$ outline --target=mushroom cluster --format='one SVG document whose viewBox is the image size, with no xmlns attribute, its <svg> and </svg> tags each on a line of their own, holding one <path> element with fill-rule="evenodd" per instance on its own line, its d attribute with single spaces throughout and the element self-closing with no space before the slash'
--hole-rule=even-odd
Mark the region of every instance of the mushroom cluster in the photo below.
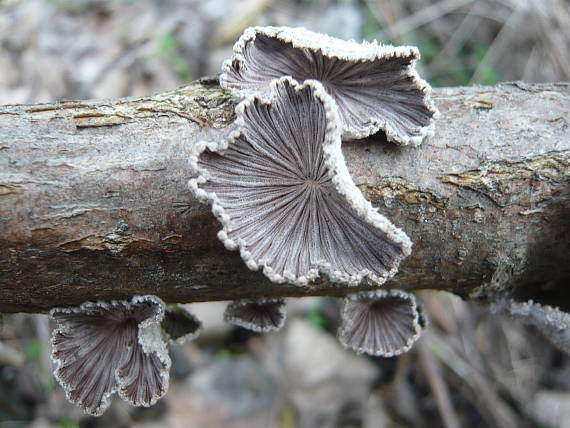
<svg viewBox="0 0 570 428">
<path fill-rule="evenodd" d="M 167 341 L 195 338 L 201 328 L 201 322 L 181 308 L 166 309 L 164 303 L 156 296 L 134 296 L 130 301 L 86 302 L 76 307 L 53 308 L 49 316 L 58 324 L 52 333 L 52 359 L 56 366 L 54 375 L 64 390 L 69 401 L 78 405 L 89 415 L 100 416 L 109 406 L 113 395 L 117 392 L 122 399 L 134 406 L 151 406 L 167 392 L 169 380 L 170 359 L 167 349 Z"/>
<path fill-rule="evenodd" d="M 212 211 L 223 226 L 217 236 L 229 250 L 238 250 L 249 269 L 262 271 L 271 281 L 306 286 L 323 274 L 332 282 L 352 286 L 364 284 L 379 286 L 396 273 L 401 260 L 410 254 L 412 244 L 406 234 L 395 226 L 365 199 L 350 177 L 341 149 L 342 139 L 363 138 L 382 130 L 389 140 L 404 145 L 417 145 L 433 132 L 437 111 L 430 97 L 430 87 L 416 72 L 415 65 L 420 56 L 417 47 L 348 42 L 301 28 L 273 27 L 248 28 L 235 45 L 233 57 L 223 63 L 220 85 L 242 99 L 236 108 L 236 128 L 226 139 L 216 142 L 200 142 L 195 145 L 190 160 L 193 177 L 188 184 L 196 198 L 212 205 Z M 424 321 L 413 296 L 397 290 L 377 290 L 351 295 L 344 301 L 339 339 L 345 347 L 373 355 L 392 356 L 407 351 L 420 334 Z M 281 326 L 285 317 L 282 301 L 261 300 L 232 302 L 226 312 L 226 321 L 256 331 L 275 330 Z"/>
<path fill-rule="evenodd" d="M 220 141 L 195 143 L 189 160 L 193 176 L 188 184 L 196 198 L 212 205 L 212 211 L 223 227 L 217 235 L 229 250 L 238 250 L 248 268 L 261 271 L 273 282 L 307 286 L 323 274 L 334 284 L 380 286 L 397 272 L 400 262 L 411 253 L 412 241 L 367 201 L 351 179 L 341 148 L 342 138 L 363 138 L 382 130 L 395 143 L 417 145 L 432 132 L 437 111 L 430 99 L 430 86 L 418 76 L 414 66 L 420 55 L 416 47 L 397 47 L 344 41 L 300 28 L 258 27 L 247 29 L 234 47 L 234 56 L 224 63 L 219 84 L 243 99 L 237 106 L 234 132 Z M 151 406 L 167 392 L 170 363 L 167 344 L 197 338 L 202 323 L 181 307 L 168 308 L 156 296 L 134 296 L 130 301 L 86 302 L 76 307 L 51 309 L 50 316 L 58 324 L 52 335 L 52 357 L 56 365 L 55 375 L 69 399 L 90 415 L 100 415 L 107 409 L 114 392 L 133 406 Z M 344 300 L 338 337 L 343 346 L 373 356 L 393 356 L 408 351 L 426 323 L 413 296 L 398 290 L 375 290 L 351 294 Z M 284 324 L 286 315 L 284 298 L 259 298 L 230 302 L 223 317 L 227 322 L 258 332 L 278 331 Z"/>
</svg>

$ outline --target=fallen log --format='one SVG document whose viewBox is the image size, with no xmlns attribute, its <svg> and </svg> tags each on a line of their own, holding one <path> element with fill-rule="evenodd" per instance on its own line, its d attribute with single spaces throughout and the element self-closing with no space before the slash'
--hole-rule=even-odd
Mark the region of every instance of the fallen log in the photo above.
<svg viewBox="0 0 570 428">
<path fill-rule="evenodd" d="M 87 300 L 126 298 L 135 294 L 154 294 L 169 302 L 192 302 L 268 296 L 342 296 L 359 288 L 341 287 L 322 279 L 307 287 L 273 284 L 260 272 L 248 271 L 237 252 L 227 251 L 215 236 L 220 227 L 207 206 L 193 199 L 187 187 L 189 150 L 196 141 L 218 139 L 231 129 L 235 101 L 212 80 L 201 80 L 181 89 L 150 97 L 95 101 L 62 101 L 54 104 L 0 106 L 0 312 L 42 312 L 54 306 L 78 304 Z M 570 84 L 529 85 L 517 82 L 490 87 L 460 87 L 434 90 L 434 99 L 443 116 L 437 122 L 435 135 L 418 147 L 399 147 L 386 142 L 381 136 L 343 144 L 343 150 L 354 181 L 379 210 L 407 233 L 414 243 L 413 253 L 401 265 L 399 273 L 385 286 L 407 290 L 426 289 L 446 290 L 467 298 L 483 298 L 513 290 L 524 298 L 544 296 L 544 302 L 558 304 L 570 281 Z"/>
</svg>

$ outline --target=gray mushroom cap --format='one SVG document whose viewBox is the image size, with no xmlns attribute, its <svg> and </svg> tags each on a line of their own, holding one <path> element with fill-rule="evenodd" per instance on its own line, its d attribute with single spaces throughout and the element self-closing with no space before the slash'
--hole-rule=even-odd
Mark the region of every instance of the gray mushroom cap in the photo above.
<svg viewBox="0 0 570 428">
<path fill-rule="evenodd" d="M 255 270 L 262 268 L 265 275 L 274 282 L 306 285 L 324 272 L 334 282 L 356 285 L 366 279 L 375 284 L 381 284 L 396 272 L 400 261 L 411 252 L 411 243 L 408 237 L 375 209 L 354 184 L 347 170 L 341 149 L 340 126 L 334 103 L 319 82 L 310 80 L 301 85 L 287 76 L 272 83 L 268 96 L 252 95 L 236 107 L 237 129 L 228 139 L 218 142 L 198 143 L 190 160 L 192 171 L 199 176 L 188 181 L 190 188 L 197 198 L 212 203 L 212 210 L 224 228 L 217 234 L 228 249 L 238 249 L 249 268 Z"/>
<path fill-rule="evenodd" d="M 345 298 L 341 313 L 342 323 L 338 333 L 338 338 L 343 346 L 354 350 L 358 353 L 365 353 L 369 355 L 389 357 L 399 355 L 408 351 L 419 337 L 426 321 L 417 310 L 418 306 L 413 295 L 397 290 L 376 290 L 352 294 Z"/>
<path fill-rule="evenodd" d="M 430 97 L 431 87 L 416 73 L 415 64 L 420 57 L 417 48 L 410 46 L 397 47 L 365 42 L 361 44 L 338 39 L 301 28 L 277 27 L 252 27 L 247 29 L 235 45 L 233 57 L 223 63 L 220 85 L 237 95 L 244 96 L 254 93 L 268 93 L 271 80 L 288 75 L 300 82 L 310 79 L 319 80 L 337 104 L 344 138 L 363 138 L 381 130 L 385 132 L 389 140 L 401 144 L 419 145 L 425 137 L 433 134 L 433 120 L 439 115 Z"/>
<path fill-rule="evenodd" d="M 151 406 L 167 392 L 169 380 L 170 359 L 161 335 L 160 324 L 164 314 L 164 303 L 154 296 L 134 296 L 131 301 L 86 302 L 76 307 L 53 308 L 50 312 L 50 317 L 57 322 L 57 327 L 52 334 L 52 359 L 56 365 L 54 375 L 64 390 L 69 401 L 77 404 L 88 414 L 97 416 L 102 414 L 110 405 L 112 395 L 116 392 L 126 401 L 134 406 Z"/>
<path fill-rule="evenodd" d="M 262 333 L 279 330 L 283 327 L 286 317 L 286 309 L 285 300 L 281 298 L 260 298 L 258 299 L 245 299 L 234 301 L 228 304 L 224 313 L 224 320 L 229 323 L 257 332 Z"/>
</svg>

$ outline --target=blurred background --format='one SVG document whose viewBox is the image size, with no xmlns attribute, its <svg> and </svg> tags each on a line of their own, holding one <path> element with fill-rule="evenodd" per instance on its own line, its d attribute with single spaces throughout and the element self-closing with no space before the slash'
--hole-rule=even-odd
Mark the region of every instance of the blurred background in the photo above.
<svg viewBox="0 0 570 428">
<path fill-rule="evenodd" d="M 223 60 L 231 56 L 233 44 L 248 25 L 282 25 L 301 26 L 345 39 L 370 40 L 401 45 L 410 44 L 418 46 L 422 55 L 420 73 L 434 86 L 485 84 L 522 79 L 529 82 L 570 81 L 570 23 L 569 0 L 364 0 L 358 1 L 296 0 L 0 0 L 0 103 L 26 103 L 50 101 L 61 98 L 76 99 L 142 95 L 168 90 L 202 76 L 218 73 Z"/>
<path fill-rule="evenodd" d="M 442 293 L 419 293 L 432 325 L 412 351 L 398 358 L 368 358 L 343 350 L 334 337 L 339 324 L 339 302 L 332 299 L 290 299 L 289 319 L 283 331 L 260 336 L 222 323 L 223 303 L 189 305 L 206 324 L 201 338 L 172 348 L 171 391 L 151 409 L 132 409 L 117 399 L 102 418 L 87 417 L 67 402 L 53 378 L 49 344 L 50 328 L 46 315 L 5 315 L 0 324 L 0 427 L 205 427 L 278 427 L 361 428 L 408 427 L 570 427 L 570 358 L 559 352 L 533 330 Z M 47 102 L 57 100 L 145 95 L 172 89 L 202 76 L 218 73 L 223 60 L 231 56 L 232 45 L 248 25 L 281 25 L 302 26 L 346 39 L 417 45 L 421 52 L 420 74 L 434 86 L 485 84 L 521 79 L 529 82 L 570 81 L 570 4 L 568 0 L 368 0 L 356 1 L 308 0 L 163 0 L 0 0 L 0 104 Z"/>
</svg>

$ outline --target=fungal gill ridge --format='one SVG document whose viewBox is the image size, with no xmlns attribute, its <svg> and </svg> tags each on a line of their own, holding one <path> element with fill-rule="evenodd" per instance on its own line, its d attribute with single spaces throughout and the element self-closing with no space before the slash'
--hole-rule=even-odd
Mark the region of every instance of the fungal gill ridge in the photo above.
<svg viewBox="0 0 570 428">
<path fill-rule="evenodd" d="M 58 326 L 52 333 L 52 359 L 56 366 L 54 375 L 64 390 L 69 401 L 76 404 L 86 413 L 95 416 L 102 415 L 109 406 L 114 393 L 133 406 L 151 406 L 168 391 L 170 360 L 165 339 L 170 339 L 173 331 L 179 332 L 178 337 L 195 338 L 201 323 L 193 317 L 190 324 L 186 321 L 179 326 L 180 316 L 167 316 L 168 327 L 160 326 L 164 319 L 165 305 L 157 296 L 134 296 L 131 300 L 100 302 L 87 302 L 75 307 L 54 308 L 49 313 Z M 162 329 L 172 332 L 167 335 Z"/>
<path fill-rule="evenodd" d="M 338 338 L 343 346 L 354 350 L 358 353 L 364 353 L 374 356 L 392 357 L 407 352 L 419 337 L 426 322 L 420 311 L 413 295 L 397 290 L 377 290 L 352 294 L 344 299 L 341 315 L 342 323 L 338 333 Z"/>
<path fill-rule="evenodd" d="M 256 299 L 245 299 L 234 301 L 228 304 L 224 313 L 224 320 L 229 323 L 260 333 L 276 331 L 282 328 L 285 322 L 286 314 L 285 300 L 282 298 L 260 298 Z"/>
<path fill-rule="evenodd" d="M 347 170 L 341 148 L 341 125 L 335 103 L 318 81 L 308 80 L 301 84 L 288 76 L 272 82 L 268 95 L 251 95 L 237 106 L 237 130 L 225 140 L 218 142 L 202 142 L 195 145 L 189 164 L 196 176 L 188 184 L 196 197 L 213 205 L 212 211 L 224 226 L 218 235 L 228 249 L 239 249 L 242 257 L 250 269 L 261 269 L 272 281 L 306 285 L 324 272 L 333 282 L 356 285 L 366 280 L 374 284 L 381 284 L 395 273 L 401 260 L 411 252 L 411 243 L 406 235 L 372 207 L 354 184 Z"/>
<path fill-rule="evenodd" d="M 425 137 L 433 134 L 434 120 L 439 114 L 431 99 L 429 84 L 418 76 L 415 66 L 420 54 L 416 47 L 381 45 L 374 43 L 358 43 L 346 41 L 300 28 L 278 27 L 252 27 L 247 29 L 235 45 L 233 57 L 224 62 L 220 79 L 221 86 L 240 96 L 256 93 L 268 93 L 271 81 L 288 75 L 300 82 L 310 79 L 319 80 L 337 104 L 343 136 L 349 138 L 363 138 L 379 131 L 385 132 L 389 140 L 401 144 L 419 145 Z"/>
</svg>

